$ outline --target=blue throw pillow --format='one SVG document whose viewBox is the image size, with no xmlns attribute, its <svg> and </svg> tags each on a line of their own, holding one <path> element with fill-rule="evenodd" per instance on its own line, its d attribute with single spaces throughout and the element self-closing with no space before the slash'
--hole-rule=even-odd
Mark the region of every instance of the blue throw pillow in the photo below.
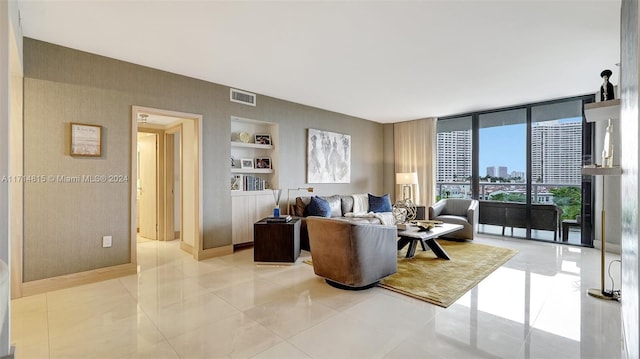
<svg viewBox="0 0 640 359">
<path fill-rule="evenodd" d="M 331 218 L 331 209 L 330 205 L 328 201 L 317 196 L 311 198 L 309 205 L 306 207 L 307 215 L 312 216 L 317 216 Z"/>
<path fill-rule="evenodd" d="M 391 212 L 392 208 L 389 196 L 389 193 L 382 196 L 376 196 L 369 194 L 368 195 L 369 207 L 369 211 L 377 213 L 382 212 Z"/>
</svg>

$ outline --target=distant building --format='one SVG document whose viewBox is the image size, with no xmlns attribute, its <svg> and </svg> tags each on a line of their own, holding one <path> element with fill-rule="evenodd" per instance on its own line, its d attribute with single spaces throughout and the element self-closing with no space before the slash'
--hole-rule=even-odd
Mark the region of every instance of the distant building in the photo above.
<svg viewBox="0 0 640 359">
<path fill-rule="evenodd" d="M 508 175 L 508 171 L 507 167 L 503 166 L 499 166 L 498 169 L 498 177 L 506 179 L 510 177 Z"/>
<path fill-rule="evenodd" d="M 581 172 L 582 162 L 582 125 L 580 122 L 562 123 L 555 121 L 549 121 L 535 124 L 532 128 L 532 183 L 572 184 L 580 184 L 582 176 Z"/>
<path fill-rule="evenodd" d="M 495 177 L 496 175 L 496 167 L 492 166 L 486 168 L 486 176 Z"/>
<path fill-rule="evenodd" d="M 525 172 L 519 171 L 512 171 L 510 175 L 510 178 L 514 179 L 519 178 L 521 182 L 526 180 L 526 177 Z"/>
<path fill-rule="evenodd" d="M 472 143 L 471 130 L 463 130 L 459 131 L 437 132 L 437 169 L 436 182 L 449 182 L 462 181 L 471 177 L 472 147 Z"/>
</svg>

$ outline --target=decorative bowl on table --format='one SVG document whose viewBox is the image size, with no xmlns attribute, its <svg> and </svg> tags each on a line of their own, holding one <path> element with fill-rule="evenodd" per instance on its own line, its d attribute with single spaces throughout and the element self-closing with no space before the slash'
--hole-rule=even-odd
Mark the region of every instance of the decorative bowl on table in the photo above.
<svg viewBox="0 0 640 359">
<path fill-rule="evenodd" d="M 412 223 L 417 227 L 419 231 L 428 231 L 432 229 L 435 225 L 436 224 L 432 221 L 416 221 Z"/>
</svg>

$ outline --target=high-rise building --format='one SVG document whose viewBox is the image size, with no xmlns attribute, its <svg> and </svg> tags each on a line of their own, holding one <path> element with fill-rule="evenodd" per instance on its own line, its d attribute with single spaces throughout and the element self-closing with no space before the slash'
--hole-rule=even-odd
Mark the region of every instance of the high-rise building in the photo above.
<svg viewBox="0 0 640 359">
<path fill-rule="evenodd" d="M 510 175 L 510 178 L 513 179 L 519 179 L 519 181 L 523 182 L 527 179 L 526 178 L 525 172 L 521 171 L 512 171 Z"/>
<path fill-rule="evenodd" d="M 582 126 L 581 122 L 560 123 L 556 121 L 549 121 L 547 122 L 535 123 L 532 128 L 532 182 L 537 183 L 562 184 L 580 184 L 582 176 L 581 172 L 582 162 Z"/>
<path fill-rule="evenodd" d="M 495 177 L 496 175 L 496 167 L 494 166 L 490 166 L 486 168 L 486 176 Z"/>
<path fill-rule="evenodd" d="M 505 166 L 499 166 L 498 169 L 498 177 L 505 179 L 509 178 L 508 173 L 507 167 Z"/>
<path fill-rule="evenodd" d="M 441 132 L 437 133 L 437 182 L 449 182 L 462 181 L 470 177 L 472 168 L 471 164 L 472 160 L 472 143 L 471 130 L 463 130 L 459 131 Z"/>
</svg>

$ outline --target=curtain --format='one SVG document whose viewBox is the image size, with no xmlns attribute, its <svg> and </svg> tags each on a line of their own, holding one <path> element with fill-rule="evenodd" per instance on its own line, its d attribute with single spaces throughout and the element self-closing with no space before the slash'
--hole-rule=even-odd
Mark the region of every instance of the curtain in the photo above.
<svg viewBox="0 0 640 359">
<path fill-rule="evenodd" d="M 394 151 L 395 173 L 404 172 L 417 172 L 418 176 L 418 185 L 413 187 L 413 197 L 417 204 L 428 206 L 435 203 L 436 183 L 436 117 L 418 120 L 396 123 L 394 125 Z M 402 185 L 396 185 L 395 190 L 395 200 L 402 199 Z"/>
</svg>

